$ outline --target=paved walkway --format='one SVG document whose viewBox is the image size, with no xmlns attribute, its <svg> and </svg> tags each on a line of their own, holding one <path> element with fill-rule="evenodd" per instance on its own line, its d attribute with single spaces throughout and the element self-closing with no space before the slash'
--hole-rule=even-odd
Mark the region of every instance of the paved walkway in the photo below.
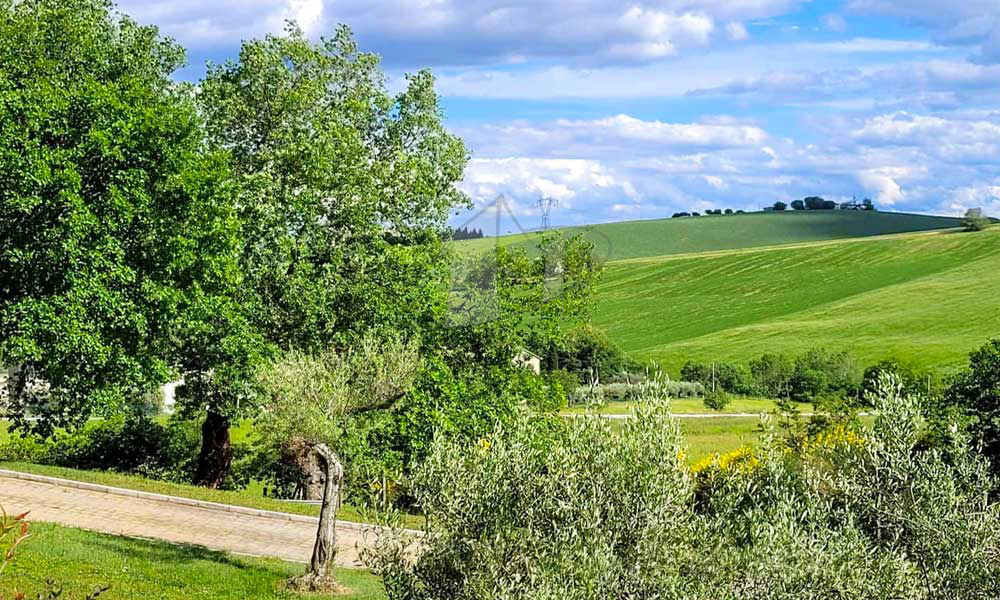
<svg viewBox="0 0 1000 600">
<path fill-rule="evenodd" d="M 46 482 L 17 479 L 0 475 L 0 503 L 10 515 L 30 511 L 29 521 L 43 521 L 119 535 L 159 539 L 170 542 L 191 544 L 242 554 L 273 557 L 295 562 L 307 562 L 310 558 L 317 527 L 317 520 L 275 518 L 176 504 L 171 502 L 69 487 Z M 348 567 L 360 567 L 356 545 L 363 541 L 364 533 L 356 526 L 346 525 L 338 528 L 337 564 Z"/>
</svg>

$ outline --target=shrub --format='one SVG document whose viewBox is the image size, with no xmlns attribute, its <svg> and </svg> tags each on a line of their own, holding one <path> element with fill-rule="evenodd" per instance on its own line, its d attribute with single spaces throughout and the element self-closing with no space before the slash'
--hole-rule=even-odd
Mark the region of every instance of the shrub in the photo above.
<svg viewBox="0 0 1000 600">
<path fill-rule="evenodd" d="M 821 396 L 831 395 L 858 396 L 861 379 L 861 375 L 855 361 L 845 352 L 833 353 L 821 348 L 810 350 L 795 360 L 795 372 L 790 383 L 790 396 L 797 401 L 811 401 Z"/>
<path fill-rule="evenodd" d="M 38 463 L 43 461 L 47 451 L 45 444 L 36 437 L 31 435 L 26 436 L 12 435 L 2 444 L 0 444 L 0 461 Z"/>
<path fill-rule="evenodd" d="M 505 599 L 683 598 L 690 600 L 903 598 L 973 600 L 998 597 L 1000 587 L 1000 506 L 990 497 L 995 490 L 984 461 L 959 440 L 948 451 L 919 449 L 921 418 L 918 407 L 891 378 L 885 378 L 873 403 L 878 412 L 870 434 L 839 427 L 811 436 L 799 451 L 791 452 L 777 443 L 769 421 L 763 421 L 763 446 L 709 459 L 692 470 L 685 466 L 679 428 L 662 397 L 643 398 L 632 419 L 613 424 L 603 419 L 542 418 L 521 414 L 506 428 L 471 444 L 440 440 L 413 479 L 415 494 L 428 517 L 428 534 L 416 545 L 411 536 L 383 532 L 364 560 L 383 579 L 389 599 Z"/>
<path fill-rule="evenodd" d="M 731 395 L 721 388 L 714 391 L 709 390 L 706 393 L 703 400 L 705 406 L 711 410 L 720 411 L 726 408 L 731 401 Z"/>
</svg>

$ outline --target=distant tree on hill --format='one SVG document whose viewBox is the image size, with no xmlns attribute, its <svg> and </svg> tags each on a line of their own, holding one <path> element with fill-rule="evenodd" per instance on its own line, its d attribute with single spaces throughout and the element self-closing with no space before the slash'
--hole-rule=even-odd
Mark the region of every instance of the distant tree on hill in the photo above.
<svg viewBox="0 0 1000 600">
<path fill-rule="evenodd" d="M 820 210 L 824 209 L 826 201 L 820 197 L 813 196 L 805 198 L 803 202 L 804 202 L 806 209 L 811 210 Z"/>
<path fill-rule="evenodd" d="M 725 211 L 724 211 L 726 215 L 731 215 L 733 214 L 733 210 L 731 209 L 725 209 Z"/>
<path fill-rule="evenodd" d="M 677 212 L 672 215 L 672 218 L 677 218 L 690 217 L 691 215 L 690 213 L 686 212 Z"/>
<path fill-rule="evenodd" d="M 774 203 L 773 208 L 774 211 L 783 211 L 787 210 L 788 206 L 786 203 L 779 201 Z"/>
<path fill-rule="evenodd" d="M 801 200 L 796 200 L 791 203 L 791 208 L 792 206 L 793 210 L 799 211 L 807 209 L 806 208 L 805 203 Z"/>
<path fill-rule="evenodd" d="M 695 217 L 699 217 L 702 215 L 698 212 L 693 212 L 692 211 L 691 216 Z"/>
<path fill-rule="evenodd" d="M 863 210 L 868 211 L 874 211 L 875 209 L 873 202 L 870 198 L 865 198 L 862 203 Z"/>
<path fill-rule="evenodd" d="M 464 228 L 454 230 L 452 237 L 453 240 L 459 240 L 476 239 L 484 237 L 482 230 L 478 229 L 470 229 L 467 227 L 462 227 Z"/>
</svg>

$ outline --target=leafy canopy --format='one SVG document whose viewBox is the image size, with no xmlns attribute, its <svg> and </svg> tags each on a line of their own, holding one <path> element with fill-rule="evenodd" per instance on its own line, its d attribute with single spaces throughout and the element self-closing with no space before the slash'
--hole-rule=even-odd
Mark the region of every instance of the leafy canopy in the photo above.
<svg viewBox="0 0 1000 600">
<path fill-rule="evenodd" d="M 168 379 L 178 323 L 214 313 L 242 279 L 234 261 L 238 232 L 223 164 L 216 155 L 202 152 L 201 126 L 190 87 L 173 83 L 169 75 L 185 62 L 182 48 L 125 16 L 113 14 L 110 2 L 99 0 L 5 0 L 0 3 L 0 207 L 0 364 L 18 366 L 11 411 L 17 425 L 47 433 L 55 426 L 77 424 L 93 414 L 104 414 L 125 408 L 127 399 Z M 42 418 L 33 424 L 25 420 L 29 412 Z"/>
</svg>

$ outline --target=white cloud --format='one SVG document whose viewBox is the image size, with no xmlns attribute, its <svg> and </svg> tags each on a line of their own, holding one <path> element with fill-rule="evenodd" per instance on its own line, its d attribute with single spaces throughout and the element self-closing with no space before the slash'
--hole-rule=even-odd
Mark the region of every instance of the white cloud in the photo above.
<svg viewBox="0 0 1000 600">
<path fill-rule="evenodd" d="M 857 176 L 860 183 L 867 191 L 874 192 L 876 202 L 881 205 L 892 206 L 899 204 L 905 197 L 904 193 L 897 179 L 908 175 L 908 169 L 896 167 L 884 167 L 876 169 L 870 169 L 859 172 Z"/>
<path fill-rule="evenodd" d="M 991 63 L 1000 62 L 1000 8 L 995 0 L 965 0 L 961 2 L 951 2 L 943 0 L 852 0 L 846 4 L 848 9 L 861 14 L 877 14 L 897 17 L 924 25 L 937 32 L 937 37 L 943 42 L 977 47 L 976 58 L 982 62 Z"/>
<path fill-rule="evenodd" d="M 833 32 L 842 33 L 847 30 L 847 23 L 843 16 L 836 14 L 827 14 L 822 17 L 821 21 L 824 27 L 825 28 Z"/>
<path fill-rule="evenodd" d="M 737 41 L 742 41 L 747 40 L 750 36 L 744 24 L 737 21 L 733 21 L 726 24 L 726 33 L 730 40 Z"/>
<path fill-rule="evenodd" d="M 234 47 L 243 38 L 280 30 L 284 18 L 298 19 L 307 31 L 318 32 L 342 21 L 354 29 L 365 46 L 378 49 L 390 64 L 417 65 L 463 65 L 512 62 L 536 59 L 563 58 L 585 64 L 650 62 L 687 49 L 707 46 L 715 39 L 746 40 L 740 21 L 778 16 L 807 0 L 770 0 L 722 2 L 718 0 L 639 0 L 625 4 L 610 0 L 567 3 L 557 0 L 326 0 L 222 0 L 213 4 L 191 0 L 122 0 L 121 9 L 143 21 L 160 25 L 164 32 L 195 48 Z"/>
</svg>

